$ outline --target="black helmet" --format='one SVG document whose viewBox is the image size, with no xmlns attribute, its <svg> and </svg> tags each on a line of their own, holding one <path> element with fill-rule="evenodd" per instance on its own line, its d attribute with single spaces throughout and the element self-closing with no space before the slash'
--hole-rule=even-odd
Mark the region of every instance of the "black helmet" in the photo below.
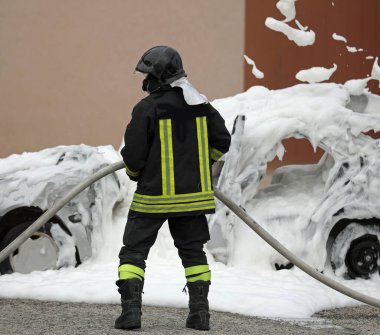
<svg viewBox="0 0 380 335">
<path fill-rule="evenodd" d="M 178 52 L 174 49 L 170 47 L 166 46 L 155 46 L 145 52 L 139 61 L 136 67 L 136 71 L 143 73 L 149 74 L 156 78 L 159 84 L 169 84 L 182 77 L 187 76 L 183 68 L 181 58 Z"/>
</svg>

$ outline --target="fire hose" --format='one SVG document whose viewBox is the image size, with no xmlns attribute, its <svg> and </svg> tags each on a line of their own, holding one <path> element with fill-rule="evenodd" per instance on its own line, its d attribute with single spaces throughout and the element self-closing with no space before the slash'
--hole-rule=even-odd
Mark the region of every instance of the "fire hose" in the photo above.
<svg viewBox="0 0 380 335">
<path fill-rule="evenodd" d="M 319 272 L 299 258 L 286 248 L 257 223 L 240 207 L 223 194 L 219 189 L 214 188 L 214 192 L 216 197 L 229 208 L 244 222 L 272 247 L 296 266 L 309 275 L 327 286 L 345 295 L 369 305 L 380 308 L 380 300 L 361 293 L 345 286 Z M 0 253 L 0 263 L 6 259 L 10 254 L 17 250 L 22 243 L 23 243 L 43 226 L 51 218 L 62 208 L 77 195 L 93 183 L 102 178 L 125 167 L 124 161 L 120 161 L 103 168 L 87 178 L 75 187 L 65 196 L 59 200 L 49 209 L 43 214 L 31 225 L 6 247 Z"/>
</svg>

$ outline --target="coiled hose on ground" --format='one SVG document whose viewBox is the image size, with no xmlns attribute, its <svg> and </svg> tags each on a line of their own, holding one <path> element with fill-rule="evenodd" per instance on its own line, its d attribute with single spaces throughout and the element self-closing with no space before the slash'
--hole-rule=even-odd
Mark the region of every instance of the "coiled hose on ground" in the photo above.
<svg viewBox="0 0 380 335">
<path fill-rule="evenodd" d="M 375 307 L 380 308 L 380 300 L 366 295 L 351 289 L 322 274 L 304 262 L 286 248 L 251 218 L 248 214 L 216 188 L 214 188 L 215 196 L 230 209 L 243 221 L 278 252 L 303 271 L 312 277 L 333 289 L 354 299 Z M 3 261 L 23 243 L 46 223 L 52 217 L 72 199 L 82 191 L 93 183 L 109 174 L 121 169 L 125 167 L 124 161 L 120 161 L 103 168 L 91 176 L 87 178 L 73 189 L 65 196 L 59 200 L 11 243 L 0 252 L 0 263 Z"/>
</svg>

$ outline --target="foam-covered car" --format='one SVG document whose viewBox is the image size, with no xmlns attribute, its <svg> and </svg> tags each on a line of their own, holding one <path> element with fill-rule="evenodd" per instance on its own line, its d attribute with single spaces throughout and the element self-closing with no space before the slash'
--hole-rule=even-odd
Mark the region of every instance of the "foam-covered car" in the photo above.
<svg viewBox="0 0 380 335">
<path fill-rule="evenodd" d="M 75 186 L 87 177 L 105 166 L 120 160 L 119 154 L 110 146 L 92 147 L 83 145 L 61 146 L 36 152 L 10 156 L 0 160 L 0 249 L 4 248 L 49 208 L 54 204 L 56 200 L 65 195 Z M 91 256 L 94 250 L 94 246 L 91 240 L 93 231 L 101 228 L 102 223 L 111 222 L 114 209 L 122 201 L 125 194 L 125 180 L 122 174 L 114 173 L 102 179 L 89 187 L 77 196 L 65 206 L 45 225 L 22 245 L 4 261 L 0 265 L 1 274 L 13 272 L 27 273 L 36 270 L 42 270 L 59 268 L 65 266 L 76 266 Z"/>
<path fill-rule="evenodd" d="M 231 148 L 214 176 L 219 188 L 246 210 L 255 220 L 294 253 L 319 270 L 324 271 L 332 268 L 336 274 L 348 277 L 368 277 L 380 271 L 380 141 L 366 134 L 369 130 L 380 131 L 380 97 L 368 92 L 353 96 L 342 84 L 315 84 L 311 85 L 300 85 L 280 90 L 269 90 L 263 87 L 255 87 L 235 97 L 214 101 L 214 106 L 220 110 L 233 134 Z M 218 204 L 217 213 L 210 218 L 211 240 L 207 246 L 216 259 L 232 265 L 240 265 L 242 259 L 250 259 L 249 265 L 264 264 L 279 269 L 292 267 L 286 260 L 264 242 L 222 205 Z M 314 149 L 321 148 L 325 153 L 317 164 L 283 166 L 274 171 L 271 182 L 266 187 L 260 187 L 260 183 L 267 173 L 267 166 L 277 155 L 281 160 L 286 151 L 282 142 L 286 138 L 307 139 Z"/>
</svg>

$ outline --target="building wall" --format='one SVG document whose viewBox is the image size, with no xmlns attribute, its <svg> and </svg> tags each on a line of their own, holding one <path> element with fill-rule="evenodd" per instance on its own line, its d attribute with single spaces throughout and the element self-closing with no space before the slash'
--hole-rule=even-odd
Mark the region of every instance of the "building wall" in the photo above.
<svg viewBox="0 0 380 335">
<path fill-rule="evenodd" d="M 163 0 L 157 1 L 109 0 L 0 0 L 0 157 L 25 151 L 32 151 L 63 144 L 80 144 L 100 145 L 111 144 L 118 148 L 133 106 L 144 94 L 141 90 L 141 76 L 133 73 L 135 65 L 144 51 L 155 45 L 165 44 L 173 46 L 181 53 L 186 71 L 191 82 L 211 99 L 232 95 L 243 90 L 243 69 L 245 0 Z"/>
<path fill-rule="evenodd" d="M 301 83 L 294 77 L 298 71 L 316 66 L 331 68 L 335 62 L 339 69 L 330 77 L 331 82 L 343 83 L 350 79 L 364 78 L 371 73 L 372 65 L 374 61 L 366 59 L 367 56 L 380 56 L 380 35 L 379 31 L 380 13 L 380 2 L 376 0 L 320 0 L 316 1 L 304 0 L 296 2 L 296 18 L 302 25 L 307 26 L 316 33 L 316 42 L 313 46 L 299 47 L 280 32 L 275 32 L 264 25 L 266 17 L 272 17 L 278 20 L 285 19 L 276 7 L 277 0 L 246 0 L 246 33 L 245 46 L 246 54 L 255 61 L 259 69 L 266 74 L 263 80 L 256 79 L 251 72 L 251 67 L 245 65 L 245 89 L 255 85 L 262 85 L 272 89 L 278 89 Z M 284 144 L 287 150 L 283 164 L 316 162 L 322 154 L 321 149 L 315 154 L 307 140 L 286 140 Z M 348 52 L 344 43 L 337 41 L 331 37 L 334 32 L 347 38 L 347 45 L 365 49 L 361 52 L 353 53 Z M 380 94 L 378 82 L 370 82 L 369 86 L 373 93 Z M 293 20 L 290 25 L 297 28 Z"/>
</svg>

